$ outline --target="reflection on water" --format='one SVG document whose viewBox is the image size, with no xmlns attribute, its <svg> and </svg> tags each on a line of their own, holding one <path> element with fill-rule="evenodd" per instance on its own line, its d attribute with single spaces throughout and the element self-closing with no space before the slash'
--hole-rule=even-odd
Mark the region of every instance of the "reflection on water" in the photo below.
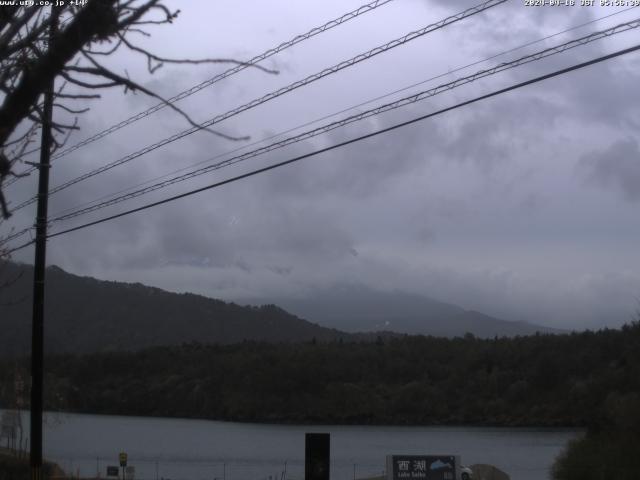
<svg viewBox="0 0 640 480">
<path fill-rule="evenodd" d="M 104 478 L 107 465 L 118 465 L 118 452 L 128 452 L 129 464 L 135 466 L 135 479 L 248 480 L 266 480 L 301 479 L 304 475 L 304 432 L 330 432 L 331 436 L 332 479 L 347 480 L 383 474 L 387 454 L 460 454 L 464 464 L 485 463 L 494 464 L 510 474 L 513 480 L 538 480 L 548 478 L 548 471 L 555 457 L 569 440 L 581 432 L 574 430 L 449 427 L 260 425 L 198 420 L 67 414 L 49 414 L 44 436 L 46 457 L 57 462 L 70 472 L 94 476 L 98 470 Z M 24 429 L 28 433 L 28 417 Z"/>
</svg>

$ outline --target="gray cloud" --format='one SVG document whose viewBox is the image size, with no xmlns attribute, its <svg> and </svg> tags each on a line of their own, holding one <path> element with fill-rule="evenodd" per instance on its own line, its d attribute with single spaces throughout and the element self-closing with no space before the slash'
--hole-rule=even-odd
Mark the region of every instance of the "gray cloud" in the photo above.
<svg viewBox="0 0 640 480">
<path fill-rule="evenodd" d="M 638 181 L 637 102 L 631 101 L 640 65 L 630 57 L 486 101 L 261 175 L 134 215 L 51 240 L 48 260 L 74 272 L 116 280 L 138 281 L 178 291 L 191 291 L 226 299 L 312 295 L 315 289 L 345 283 L 423 294 L 505 318 L 565 327 L 616 325 L 628 320 L 640 288 L 640 264 L 635 260 L 640 231 L 637 222 Z M 336 111 L 606 13 L 583 8 L 523 8 L 520 1 L 509 3 L 245 113 L 219 125 L 226 132 L 252 135 L 252 142 Z M 274 61 L 287 66 L 277 78 L 248 70 L 179 103 L 197 119 L 204 120 L 364 50 L 478 2 L 395 2 L 372 14 L 299 45 Z M 230 56 L 239 51 L 246 58 L 360 4 L 339 2 L 255 4 L 256 17 L 241 15 L 230 5 L 192 1 L 182 17 L 153 44 L 156 50 L 192 56 Z M 134 207 L 364 134 L 618 47 L 609 41 L 477 82 L 420 103 L 81 218 L 52 227 L 52 231 Z M 243 145 L 200 132 L 53 196 L 50 211 L 55 213 L 213 157 L 228 158 L 227 152 Z M 166 109 L 54 164 L 52 186 L 188 127 L 179 116 Z M 154 101 L 110 91 L 84 120 L 80 139 L 150 105 Z M 168 96 L 210 77 L 218 68 L 176 69 L 167 67 L 141 81 Z M 35 192 L 35 177 L 8 190 L 15 203 Z M 33 209 L 24 209 L 11 220 L 17 228 L 33 223 Z M 135 75 L 144 75 L 144 68 L 127 57 L 120 62 Z M 493 60 L 492 65 L 543 48 L 539 45 Z M 594 189 L 592 185 L 616 189 L 629 203 Z M 544 43 L 548 46 L 589 31 L 585 29 Z M 16 259 L 31 261 L 32 251 L 17 254 Z M 588 28 L 594 29 L 623 20 L 619 17 Z M 421 88 L 448 81 L 444 77 Z"/>
<path fill-rule="evenodd" d="M 640 149 L 636 139 L 630 137 L 623 140 L 619 140 L 612 144 L 608 148 L 590 153 L 583 156 L 580 161 L 580 166 L 587 179 L 591 183 L 606 187 L 613 188 L 621 192 L 626 199 L 634 202 L 640 200 Z"/>
</svg>

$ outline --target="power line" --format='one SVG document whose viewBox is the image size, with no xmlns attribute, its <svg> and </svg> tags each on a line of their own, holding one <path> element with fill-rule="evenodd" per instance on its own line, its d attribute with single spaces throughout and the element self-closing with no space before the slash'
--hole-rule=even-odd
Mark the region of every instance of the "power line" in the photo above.
<svg viewBox="0 0 640 480">
<path fill-rule="evenodd" d="M 559 45 L 542 50 L 473 74 L 468 76 L 459 78 L 447 83 L 377 107 L 346 118 L 257 149 L 231 158 L 219 163 L 205 167 L 124 195 L 100 203 L 90 202 L 92 206 L 76 209 L 66 209 L 72 213 L 54 216 L 50 223 L 66 220 L 132 199 L 142 195 L 204 174 L 295 143 L 311 138 L 357 121 L 417 102 L 479 79 L 577 47 L 604 38 L 636 28 L 640 27 L 640 18 L 604 30 L 595 32 Z M 12 235 L 1 243 L 5 243 L 22 235 L 31 229 L 27 229 Z"/>
<path fill-rule="evenodd" d="M 193 190 L 107 217 L 47 235 L 48 239 L 83 229 L 167 203 L 253 176 L 339 148 L 382 134 L 416 123 L 453 110 L 533 84 L 605 61 L 623 55 L 640 50 L 640 44 L 625 49 L 568 67 L 518 83 L 430 113 L 419 117 L 336 144 L 265 167 Z M 34 242 L 28 242 L 7 252 L 12 253 L 29 245 Z"/>
<path fill-rule="evenodd" d="M 13 233 L 1 239 L 0 240 L 0 246 L 1 246 L 9 242 L 14 239 L 18 238 L 29 232 L 33 230 L 34 227 L 28 227 Z"/>
<path fill-rule="evenodd" d="M 80 215 L 121 202 L 178 182 L 223 167 L 219 164 L 205 169 L 200 169 L 190 173 L 150 187 L 145 189 L 132 192 L 124 197 L 114 198 L 113 201 L 99 203 L 99 208 L 93 208 L 89 210 L 82 208 L 86 205 L 96 205 L 102 200 L 125 192 L 130 190 L 194 167 L 204 163 L 208 163 L 216 159 L 239 151 L 247 147 L 256 145 L 334 116 L 365 105 L 380 99 L 385 98 L 414 87 L 451 74 L 467 68 L 544 41 L 557 36 L 583 27 L 625 12 L 638 7 L 631 7 L 589 21 L 549 35 L 502 52 L 454 69 L 383 95 L 368 100 L 339 111 L 278 133 L 266 138 L 218 155 L 214 157 L 197 163 L 191 167 L 185 167 L 125 189 L 103 196 L 95 200 L 73 207 L 62 210 L 58 215 L 54 216 L 55 220 L 66 219 L 65 212 L 76 212 L 81 209 Z M 29 232 L 33 227 L 29 227 L 0 240 L 0 244 L 4 244 Z M 634 22 L 629 22 L 625 24 L 621 24 L 604 31 L 594 32 L 593 36 L 619 29 Z M 237 160 L 237 156 L 228 160 Z M 588 39 L 589 35 L 581 38 Z M 582 40 L 578 39 L 571 42 L 576 42 Z M 255 154 L 265 153 L 261 151 Z M 74 214 L 69 217 L 78 216 Z"/>
<path fill-rule="evenodd" d="M 167 100 L 128 118 L 79 142 L 52 156 L 52 161 L 61 158 L 78 149 L 104 137 L 120 129 L 152 114 L 167 106 L 183 99 L 226 78 L 242 71 L 285 50 L 319 34 L 338 26 L 388 3 L 394 0 L 375 0 L 326 23 L 314 28 L 260 54 L 247 61 L 237 65 L 211 78 L 177 94 Z M 34 149 L 22 154 L 24 156 L 38 151 L 38 149 Z M 6 183 L 7 186 L 15 182 L 18 178 L 13 178 L 12 181 Z M 25 171 L 30 173 L 37 168 L 33 167 Z"/>
<path fill-rule="evenodd" d="M 506 2 L 508 0 L 490 0 L 422 28 L 363 53 L 288 85 L 222 114 L 216 116 L 197 127 L 193 127 L 166 138 L 110 163 L 75 178 L 53 188 L 49 192 L 49 196 L 82 181 L 121 165 L 150 152 L 184 137 L 208 127 L 304 86 L 308 85 L 320 79 L 371 58 L 379 54 L 407 43 L 446 26 Z M 35 202 L 38 197 L 33 197 L 16 206 L 13 210 L 16 211 Z"/>
<path fill-rule="evenodd" d="M 265 142 L 338 115 L 369 104 L 415 87 L 452 74 L 471 67 L 522 49 L 549 39 L 620 14 L 638 7 L 634 6 L 570 27 L 566 29 L 526 43 L 502 52 L 468 64 L 418 82 L 370 99 L 335 112 L 277 133 L 210 158 L 145 181 L 109 194 L 104 195 L 91 201 L 67 208 L 59 212 L 57 216 L 91 205 L 96 204 L 103 200 L 167 177 L 212 161 L 222 157 Z"/>
<path fill-rule="evenodd" d="M 69 213 L 52 218 L 51 222 L 63 221 L 132 199 L 142 195 L 246 160 L 301 141 L 306 140 L 358 121 L 418 102 L 458 87 L 492 75 L 558 54 L 589 43 L 640 27 L 640 18 L 632 21 L 578 38 L 557 46 L 548 48 L 496 66 L 485 70 L 481 70 L 475 73 L 432 88 L 365 111 L 282 140 L 236 156 L 218 163 L 210 165 L 103 202 L 73 211 Z"/>
</svg>

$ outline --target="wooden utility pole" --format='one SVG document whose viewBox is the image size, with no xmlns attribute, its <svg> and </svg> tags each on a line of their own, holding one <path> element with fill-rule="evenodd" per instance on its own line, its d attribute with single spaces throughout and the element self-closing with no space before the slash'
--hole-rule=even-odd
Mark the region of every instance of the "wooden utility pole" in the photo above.
<svg viewBox="0 0 640 480">
<path fill-rule="evenodd" d="M 44 97 L 39 170 L 38 199 L 37 206 L 34 271 L 32 333 L 31 376 L 30 445 L 31 480 L 42 480 L 43 446 L 43 372 L 44 328 L 44 304 L 47 224 L 48 216 L 48 203 L 50 156 L 52 141 L 52 132 L 51 128 L 55 82 L 54 76 L 45 90 Z M 56 7 L 52 5 L 49 39 L 50 46 L 57 30 L 58 12 Z"/>
</svg>

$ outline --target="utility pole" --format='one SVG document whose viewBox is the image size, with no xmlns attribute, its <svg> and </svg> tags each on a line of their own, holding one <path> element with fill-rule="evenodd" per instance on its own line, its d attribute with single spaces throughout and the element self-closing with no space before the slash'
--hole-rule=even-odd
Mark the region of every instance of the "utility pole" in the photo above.
<svg viewBox="0 0 640 480">
<path fill-rule="evenodd" d="M 51 129 L 55 80 L 53 76 L 44 94 L 39 173 L 34 270 L 33 301 L 32 334 L 31 375 L 30 445 L 31 480 L 43 480 L 42 473 L 43 451 L 42 433 L 43 425 L 43 370 L 44 328 L 44 300 L 47 222 L 50 158 L 50 153 L 52 142 L 52 133 Z M 51 20 L 49 36 L 49 49 L 57 31 L 58 15 L 58 8 L 51 6 Z"/>
</svg>

